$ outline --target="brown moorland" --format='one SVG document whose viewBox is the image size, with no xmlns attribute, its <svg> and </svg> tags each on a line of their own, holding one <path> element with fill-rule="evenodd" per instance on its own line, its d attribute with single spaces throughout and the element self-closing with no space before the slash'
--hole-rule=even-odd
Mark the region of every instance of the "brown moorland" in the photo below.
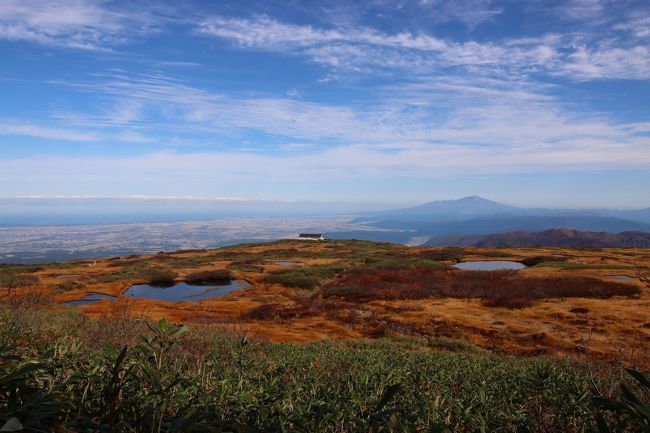
<svg viewBox="0 0 650 433">
<path fill-rule="evenodd" d="M 18 266 L 0 266 L 0 288 L 5 300 L 28 307 L 30 302 L 46 303 L 53 308 L 80 308 L 86 315 L 98 317 L 165 317 L 173 321 L 195 325 L 235 328 L 272 341 L 304 342 L 313 340 L 394 335 L 413 335 L 461 339 L 491 350 L 517 355 L 544 354 L 563 356 L 583 356 L 586 352 L 598 358 L 613 359 L 624 355 L 642 357 L 650 351 L 650 289 L 635 277 L 637 266 L 645 273 L 650 267 L 650 251 L 642 249 L 497 248 L 468 247 L 464 248 L 416 247 L 357 241 L 331 241 L 321 242 L 279 241 L 270 243 L 241 245 L 214 250 L 201 250 L 24 267 Z M 206 299 L 200 302 L 171 302 L 121 297 L 131 285 L 162 279 L 203 283 L 230 278 L 248 281 L 249 286 L 221 297 Z M 453 268 L 456 261 L 511 260 L 534 265 L 519 271 L 464 271 Z M 93 293 L 111 295 L 118 298 L 72 307 L 64 304 Z M 628 280 L 611 279 L 614 274 L 634 277 Z M 280 265 L 277 261 L 299 262 L 291 265 Z"/>
</svg>

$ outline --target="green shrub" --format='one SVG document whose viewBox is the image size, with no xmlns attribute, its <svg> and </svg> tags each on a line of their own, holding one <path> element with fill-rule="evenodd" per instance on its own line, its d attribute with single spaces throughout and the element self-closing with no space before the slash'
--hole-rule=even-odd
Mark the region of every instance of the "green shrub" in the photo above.
<svg viewBox="0 0 650 433">
<path fill-rule="evenodd" d="M 173 285 L 177 276 L 177 274 L 171 270 L 159 268 L 151 268 L 143 272 L 143 276 L 148 280 L 149 284 L 154 285 L 160 286 Z"/>
<path fill-rule="evenodd" d="M 81 290 L 85 288 L 86 284 L 82 282 L 73 280 L 68 280 L 54 285 L 53 289 L 55 293 L 62 293 L 73 290 Z"/>
<path fill-rule="evenodd" d="M 634 379 L 638 388 L 637 392 L 625 383 L 621 384 L 621 397 L 616 399 L 607 399 L 599 396 L 594 398 L 595 404 L 601 409 L 596 418 L 596 426 L 591 428 L 593 432 L 602 433 L 615 433 L 629 432 L 650 433 L 650 376 L 639 371 L 628 369 L 627 371 Z M 607 418 L 614 418 L 612 423 L 608 422 Z M 610 415 L 606 417 L 606 412 Z M 609 424 L 614 424 L 613 428 Z"/>
<path fill-rule="evenodd" d="M 152 268 L 144 264 L 138 262 L 126 265 L 121 269 L 117 271 L 99 275 L 93 278 L 95 281 L 105 283 L 126 280 L 147 280 L 147 271 Z"/>
<path fill-rule="evenodd" d="M 71 408 L 63 393 L 50 390 L 46 385 L 48 377 L 45 364 L 37 359 L 27 359 L 21 353 L 10 346 L 0 345 L 0 431 L 5 432 L 23 431 L 28 432 L 42 432 L 51 431 L 51 427 L 60 423 L 64 416 Z"/>
<path fill-rule="evenodd" d="M 37 266 L 15 265 L 0 265 L 0 290 L 4 290 L 4 294 L 9 295 L 14 291 L 23 287 L 35 285 L 39 282 L 38 276 L 32 275 L 26 275 L 25 273 L 40 271 L 43 268 Z"/>
<path fill-rule="evenodd" d="M 33 265 L 11 264 L 0 264 L 0 275 L 5 274 L 23 274 L 32 273 L 44 270 L 45 268 L 40 265 Z"/>
<path fill-rule="evenodd" d="M 151 267 L 147 264 L 142 262 L 135 262 L 125 266 L 120 270 L 95 277 L 95 281 L 102 282 L 110 282 L 126 280 L 143 280 L 153 284 L 161 285 L 172 284 L 177 276 L 177 274 L 170 270 L 162 268 L 157 268 Z"/>
<path fill-rule="evenodd" d="M 260 273 L 264 271 L 263 263 L 257 260 L 253 259 L 248 259 L 250 260 L 235 261 L 228 264 L 227 268 L 230 269 L 242 272 Z"/>
<path fill-rule="evenodd" d="M 448 267 L 444 264 L 433 260 L 414 257 L 401 257 L 397 258 L 373 257 L 375 256 L 364 259 L 364 269 L 373 270 L 373 269 L 396 268 L 416 268 L 439 269 L 447 269 Z"/>
<path fill-rule="evenodd" d="M 230 270 L 224 269 L 216 269 L 218 270 L 201 271 L 188 274 L 185 278 L 185 281 L 192 284 L 220 284 L 227 283 L 234 278 L 233 274 Z"/>
<path fill-rule="evenodd" d="M 421 256 L 432 260 L 441 261 L 453 261 L 457 262 L 461 260 L 467 253 L 465 249 L 460 247 L 445 247 L 445 248 L 428 251 L 422 251 Z"/>
<path fill-rule="evenodd" d="M 314 289 L 326 280 L 331 278 L 344 271 L 346 267 L 340 264 L 335 264 L 304 267 L 299 267 L 288 269 L 279 270 L 267 276 L 264 281 L 273 284 L 281 284 L 288 287 L 298 288 L 308 290 Z"/>
<path fill-rule="evenodd" d="M 89 330 L 107 328 L 107 320 L 58 318 L 67 311 L 43 312 L 47 317 L 38 320 L 39 311 L 31 311 L 29 320 L 7 311 L 9 319 L 0 321 L 0 344 L 8 338 L 22 346 L 12 354 L 25 354 L 27 359 L 0 359 L 0 427 L 14 418 L 32 431 L 60 430 L 109 432 L 292 431 L 366 433 L 370 431 L 528 432 L 535 431 L 582 432 L 594 421 L 595 409 L 590 398 L 590 374 L 577 362 L 544 358 L 516 358 L 476 351 L 452 340 L 433 339 L 429 344 L 414 338 L 366 340 L 324 341 L 309 344 L 259 343 L 221 331 L 206 329 L 191 329 L 166 322 L 128 322 L 139 332 L 145 331 L 136 345 L 120 344 L 120 349 L 106 347 L 106 341 Z M 27 375 L 16 370 L 22 365 L 34 365 Z"/>
<path fill-rule="evenodd" d="M 39 282 L 39 277 L 31 275 L 11 274 L 0 274 L 0 288 L 3 288 L 9 290 L 17 289 L 22 287 L 34 285 Z"/>
<path fill-rule="evenodd" d="M 433 349 L 440 350 L 444 350 L 452 352 L 484 353 L 485 349 L 463 340 L 456 339 L 445 337 L 432 337 L 427 339 L 427 346 Z"/>
</svg>

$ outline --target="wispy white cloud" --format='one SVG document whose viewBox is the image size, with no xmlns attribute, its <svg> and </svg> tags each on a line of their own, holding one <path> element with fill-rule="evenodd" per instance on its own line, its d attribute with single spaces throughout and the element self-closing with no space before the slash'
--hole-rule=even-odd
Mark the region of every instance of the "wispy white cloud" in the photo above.
<svg viewBox="0 0 650 433">
<path fill-rule="evenodd" d="M 636 132 L 646 133 L 650 133 L 650 122 L 637 122 L 633 123 L 631 123 L 624 125 L 630 130 Z"/>
<path fill-rule="evenodd" d="M 243 140 L 236 150 L 263 153 L 273 150 L 280 153 L 316 154 L 326 148 L 338 148 L 353 145 L 384 152 L 392 150 L 420 152 L 433 152 L 453 146 L 472 148 L 476 146 L 497 151 L 501 149 L 523 149 L 522 154 L 536 152 L 538 148 L 561 150 L 580 140 L 591 140 L 613 146 L 635 146 L 643 132 L 640 127 L 614 122 L 604 115 L 575 112 L 575 107 L 566 107 L 556 95 L 557 87 L 524 79 L 516 80 L 479 77 L 447 77 L 415 80 L 384 86 L 380 91 L 385 96 L 370 103 L 338 105 L 264 96 L 244 96 L 210 91 L 161 75 L 134 77 L 115 77 L 96 82 L 71 83 L 77 90 L 102 93 L 110 100 L 127 101 L 117 107 L 137 107 L 138 116 L 119 116 L 120 122 L 103 116 L 61 116 L 56 119 L 79 128 L 130 128 L 133 142 L 144 141 L 152 132 L 161 137 L 201 134 L 202 142 L 196 146 L 206 149 L 219 149 L 221 141 L 251 133 L 277 136 L 273 142 L 249 143 Z M 117 135 L 123 141 L 129 141 L 129 136 Z"/>
<path fill-rule="evenodd" d="M 27 180 L 31 173 L 48 165 L 57 169 L 43 171 L 51 182 L 74 182 L 86 176 L 98 185 L 112 177 L 122 176 L 145 190 L 155 187 L 175 191 L 175 184 L 191 190 L 199 178 L 204 185 L 223 185 L 238 179 L 246 179 L 251 182 L 367 178 L 382 176 L 424 177 L 444 175 L 537 172 L 560 170 L 628 169 L 650 167 L 648 122 L 615 123 L 602 114 L 579 113 L 565 107 L 555 95 L 557 87 L 528 80 L 512 81 L 493 78 L 453 77 L 420 80 L 383 87 L 384 97 L 369 105 L 332 105 L 281 98 L 239 96 L 208 91 L 161 75 L 136 77 L 114 77 L 105 81 L 73 84 L 79 90 L 105 93 L 112 100 L 134 100 L 139 116 L 126 116 L 124 123 L 98 121 L 99 125 L 128 127 L 134 130 L 133 141 L 148 136 L 137 131 L 139 123 L 168 137 L 175 130 L 200 132 L 203 136 L 200 152 L 159 152 L 135 157 L 113 158 L 49 158 L 9 161 L 3 175 Z M 254 143 L 223 150 L 205 143 L 218 143 L 223 135 L 231 137 L 237 130 L 279 135 L 273 154 L 267 153 L 269 142 L 264 147 Z M 69 119 L 83 125 L 87 118 Z M 145 113 L 157 113 L 157 119 L 147 118 Z M 63 167 L 79 167 L 72 173 Z"/>
<path fill-rule="evenodd" d="M 569 0 L 556 7 L 556 12 L 559 17 L 563 19 L 578 20 L 592 20 L 601 18 L 605 10 L 608 3 L 612 3 L 611 0 Z"/>
<path fill-rule="evenodd" d="M 114 140 L 127 143 L 137 143 L 141 144 L 154 143 L 159 143 L 159 139 L 146 134 L 130 130 L 125 130 L 127 131 L 122 131 L 115 134 L 112 137 Z"/>
<path fill-rule="evenodd" d="M 100 137 L 94 132 L 50 127 L 29 123 L 0 121 L 0 134 L 5 135 L 14 135 L 29 136 L 53 140 L 61 140 L 81 142 L 96 141 Z"/>
<path fill-rule="evenodd" d="M 390 34 L 366 27 L 326 28 L 286 23 L 267 16 L 259 16 L 247 19 L 213 16 L 199 23 L 197 31 L 202 34 L 232 41 L 242 48 L 290 53 L 336 69 L 375 73 L 387 69 L 398 69 L 400 73 L 415 74 L 431 73 L 453 67 L 461 67 L 474 74 L 488 74 L 492 75 L 548 73 L 578 79 L 620 78 L 643 79 L 650 77 L 650 68 L 646 67 L 650 59 L 646 45 L 633 45 L 610 39 L 604 42 L 594 41 L 591 34 L 570 33 L 562 34 L 554 33 L 534 38 L 512 38 L 499 43 L 474 41 L 458 42 L 423 33 L 402 32 Z"/>
<path fill-rule="evenodd" d="M 180 196 L 158 195 L 114 195 L 108 196 L 86 195 L 18 195 L 16 196 L 0 196 L 0 199 L 11 200 L 83 200 L 125 200 L 148 201 L 201 201 L 208 202 L 215 201 L 219 202 L 224 201 L 234 201 L 236 202 L 249 201 L 249 199 L 242 197 L 202 196 L 196 196 L 186 195 Z"/>
<path fill-rule="evenodd" d="M 638 14 L 634 14 L 627 20 L 619 23 L 613 26 L 613 29 L 628 32 L 633 36 L 637 38 L 644 39 L 650 38 L 650 10 L 647 15 L 642 13 Z"/>
<path fill-rule="evenodd" d="M 281 22 L 267 16 L 259 16 L 253 19 L 243 19 L 214 16 L 202 21 L 199 25 L 198 31 L 205 34 L 233 40 L 243 46 L 278 50 L 333 43 L 361 43 L 372 45 L 423 50 L 438 50 L 444 48 L 446 43 L 440 39 L 430 36 L 413 35 L 407 32 L 390 35 L 368 28 L 346 29 L 326 29 L 318 28 L 308 25 L 296 25 Z"/>
<path fill-rule="evenodd" d="M 1 161 L 0 182 L 18 182 L 28 190 L 35 179 L 48 185 L 48 189 L 74 191 L 71 185 L 79 184 L 80 189 L 102 191 L 108 183 L 115 190 L 135 189 L 138 193 L 147 194 L 160 190 L 173 192 L 184 190 L 225 192 L 234 179 L 239 179 L 242 184 L 294 182 L 297 178 L 304 182 L 324 182 L 333 178 L 343 181 L 388 178 L 396 176 L 424 179 L 471 173 L 475 175 L 490 174 L 543 172 L 550 170 L 643 169 L 650 166 L 650 155 L 647 151 L 650 139 L 646 137 L 624 145 L 611 141 L 587 140 L 568 140 L 561 145 L 517 146 L 512 145 L 493 148 L 476 145 L 451 145 L 386 151 L 363 145 L 350 145 L 309 154 L 267 156 L 240 152 L 159 153 L 133 157 L 98 158 L 76 157 L 47 157 Z"/>
<path fill-rule="evenodd" d="M 279 185 L 301 185 L 303 197 L 309 195 L 309 185 L 332 183 L 333 178 L 347 187 L 359 180 L 415 178 L 425 180 L 450 174 L 459 178 L 468 175 L 650 169 L 649 123 L 637 118 L 631 123 L 599 102 L 574 96 L 596 86 L 573 85 L 582 80 L 650 80 L 650 21 L 641 1 L 629 0 L 631 6 L 615 16 L 610 12 L 615 2 L 608 0 L 573 0 L 562 3 L 563 9 L 536 0 L 525 3 L 482 0 L 380 0 L 352 6 L 338 1 L 299 14 L 293 7 L 275 15 L 276 8 L 207 4 L 204 11 L 185 15 L 178 12 L 184 5 L 163 2 L 115 2 L 105 0 L 0 0 L 0 39 L 46 45 L 54 64 L 76 54 L 67 52 L 58 59 L 53 46 L 106 51 L 119 46 L 120 54 L 86 53 L 70 62 L 70 68 L 53 68 L 49 82 L 40 82 L 45 102 L 20 108 L 11 117 L 0 118 L 0 147 L 10 149 L 18 141 L 43 150 L 43 156 L 0 158 L 0 182 L 19 186 L 14 191 L 95 195 L 112 192 L 153 195 L 159 192 L 175 197 L 190 191 L 198 197 L 239 195 L 242 191 L 280 190 Z M 506 28 L 514 14 L 502 12 L 517 3 L 517 13 L 535 9 L 535 18 L 541 18 L 531 28 Z M 27 56 L 43 49 L 11 51 L 23 56 L 8 71 L 29 65 L 48 65 L 50 57 Z M 148 40 L 141 44 L 128 44 L 171 29 L 179 39 L 164 48 Z M 255 81 L 248 72 L 266 67 L 272 74 L 292 73 L 278 81 Z M 30 72 L 19 85 L 26 87 L 43 74 Z M 330 16 L 313 18 L 327 6 Z M 15 140 L 15 136 L 34 137 L 40 140 Z"/>
<path fill-rule="evenodd" d="M 284 23 L 267 16 L 259 16 L 252 19 L 245 19 L 221 17 L 212 17 L 201 22 L 198 28 L 199 33 L 230 40 L 243 47 L 275 51 L 286 51 L 308 56 L 317 62 L 339 67 L 360 67 L 369 65 L 375 67 L 411 67 L 415 66 L 438 67 L 473 65 L 503 64 L 507 66 L 531 66 L 541 61 L 547 61 L 554 55 L 551 47 L 540 46 L 526 47 L 523 43 L 506 46 L 471 41 L 461 43 L 445 40 L 431 35 L 406 32 L 387 34 L 371 28 L 347 28 L 325 29 L 309 26 Z"/>
<path fill-rule="evenodd" d="M 521 83 L 515 86 L 493 79 L 474 81 L 455 78 L 441 81 L 419 82 L 401 88 L 400 93 L 387 89 L 391 97 L 369 111 L 311 103 L 292 107 L 289 100 L 269 101 L 269 105 L 253 113 L 238 109 L 231 113 L 225 128 L 247 128 L 285 134 L 273 155 L 258 151 L 262 148 L 194 151 L 189 153 L 161 152 L 125 157 L 46 157 L 0 160 L 0 181 L 23 185 L 25 191 L 46 185 L 53 191 L 75 191 L 75 184 L 84 191 L 101 191 L 109 184 L 115 191 L 134 191 L 145 195 L 167 190 L 170 195 L 192 190 L 196 194 L 241 194 L 232 183 L 258 183 L 270 185 L 295 182 L 318 182 L 405 177 L 424 179 L 446 176 L 550 172 L 559 170 L 646 169 L 650 167 L 648 123 L 615 124 L 602 115 L 575 114 L 567 110 L 541 86 Z M 151 104 L 165 106 L 170 110 L 169 122 L 182 111 L 208 113 L 191 123 L 183 123 L 179 128 L 195 128 L 204 132 L 203 149 L 211 133 L 223 132 L 212 116 L 240 103 L 231 96 L 218 95 L 183 84 L 168 82 L 152 96 L 145 92 L 140 94 L 144 106 Z M 323 146 L 318 140 L 338 136 L 337 144 Z M 443 119 L 431 117 L 436 107 L 444 108 Z M 309 136 L 315 142 L 295 142 L 294 137 Z M 264 105 L 247 99 L 246 108 Z M 294 115 L 297 106 L 304 111 L 301 118 Z M 191 105 L 178 107 L 179 101 Z M 318 120 L 318 130 L 311 129 Z M 38 178 L 39 185 L 30 186 Z"/>
<path fill-rule="evenodd" d="M 22 40 L 41 44 L 88 50 L 107 50 L 112 46 L 124 43 L 132 36 L 154 32 L 164 19 L 148 8 L 141 5 L 136 9 L 113 7 L 110 3 L 99 0 L 59 0 L 55 1 L 37 0 L 3 0 L 0 4 L 0 39 Z"/>
<path fill-rule="evenodd" d="M 464 23 L 470 27 L 474 27 L 483 22 L 490 20 L 503 12 L 503 8 L 497 5 L 495 1 L 491 0 L 417 0 L 416 4 L 423 10 L 435 19 L 443 21 L 458 21 Z"/>
<path fill-rule="evenodd" d="M 602 79 L 607 78 L 612 79 L 616 78 L 623 79 L 650 79 L 650 47 L 643 45 L 629 47 L 613 48 L 602 47 L 590 48 L 583 45 L 577 47 L 569 54 L 566 62 L 559 66 L 559 70 L 552 71 L 557 74 L 571 76 L 577 79 Z"/>
<path fill-rule="evenodd" d="M 557 13 L 565 18 L 580 21 L 584 26 L 535 38 L 517 37 L 499 41 L 471 40 L 456 41 L 429 33 L 423 27 L 390 32 L 352 22 L 338 20 L 338 24 L 325 26 L 294 24 L 263 15 L 238 18 L 216 15 L 188 14 L 182 18 L 182 6 L 162 3 L 123 3 L 98 0 L 6 0 L 0 3 L 0 39 L 31 41 L 40 44 L 90 50 L 108 50 L 143 36 L 162 31 L 170 22 L 180 26 L 178 30 L 185 32 L 193 27 L 197 33 L 231 41 L 241 48 L 291 53 L 305 58 L 333 70 L 379 74 L 387 70 L 411 73 L 430 73 L 450 68 L 465 68 L 475 74 L 524 74 L 547 73 L 579 80 L 611 78 L 648 79 L 649 61 L 647 39 L 650 35 L 650 24 L 647 7 L 633 7 L 615 21 L 611 12 L 618 4 L 609 0 L 572 0 L 557 7 Z M 416 0 L 394 3 L 378 2 L 386 11 L 402 9 L 421 10 L 423 14 L 441 20 L 457 20 L 473 26 L 502 14 L 503 6 L 491 0 Z M 159 61 L 160 66 L 197 66 L 195 62 Z M 613 31 L 624 32 L 626 37 L 614 37 Z M 337 73 L 325 72 L 325 77 L 338 77 Z M 602 29 L 605 22 L 608 36 L 604 39 Z"/>
<path fill-rule="evenodd" d="M 158 141 L 156 138 L 128 129 L 122 129 L 115 131 L 110 131 L 89 127 L 92 125 L 85 124 L 83 129 L 75 128 L 74 126 L 64 127 L 45 126 L 40 124 L 23 121 L 4 121 L 0 119 L 0 135 L 33 137 L 53 141 L 62 141 L 84 143 L 92 143 L 102 141 L 108 142 L 113 141 L 136 143 L 154 143 Z"/>
<path fill-rule="evenodd" d="M 345 105 L 338 106 L 278 97 L 261 96 L 247 97 L 209 91 L 163 75 L 149 75 L 136 77 L 116 76 L 102 81 L 65 83 L 79 90 L 102 94 L 111 99 L 118 101 L 115 112 L 97 116 L 63 114 L 58 119 L 76 123 L 80 126 L 113 126 L 126 118 L 120 115 L 122 107 L 138 106 L 138 112 L 147 111 L 151 117 L 141 119 L 136 116 L 125 124 L 135 128 L 145 120 L 147 125 L 188 131 L 225 134 L 234 134 L 242 130 L 253 130 L 259 133 L 280 135 L 300 139 L 313 139 L 334 138 L 351 140 L 363 134 L 376 139 L 397 134 L 397 130 L 390 134 L 391 127 L 372 124 L 373 112 L 360 111 Z M 131 101 L 123 104 L 119 100 Z"/>
</svg>

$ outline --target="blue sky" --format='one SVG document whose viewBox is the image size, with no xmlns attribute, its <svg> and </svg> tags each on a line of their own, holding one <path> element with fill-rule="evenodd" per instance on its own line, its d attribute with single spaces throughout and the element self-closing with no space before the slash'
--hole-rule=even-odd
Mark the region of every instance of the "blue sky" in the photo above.
<svg viewBox="0 0 650 433">
<path fill-rule="evenodd" d="M 0 15 L 0 197 L 210 197 L 258 200 L 310 200 L 355 203 L 409 204 L 476 194 L 515 205 L 637 208 L 650 206 L 650 3 L 644 0 L 494 1 L 489 0 L 317 1 L 201 1 L 1 0 Z"/>
</svg>

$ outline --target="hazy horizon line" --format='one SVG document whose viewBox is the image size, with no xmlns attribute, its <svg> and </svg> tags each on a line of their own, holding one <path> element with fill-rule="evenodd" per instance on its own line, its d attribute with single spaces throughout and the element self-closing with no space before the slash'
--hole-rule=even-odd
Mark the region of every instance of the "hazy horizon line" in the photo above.
<svg viewBox="0 0 650 433">
<path fill-rule="evenodd" d="M 637 210 L 650 208 L 650 205 L 643 205 L 635 207 L 608 207 L 604 205 L 578 206 L 531 204 L 519 204 L 513 201 L 488 198 L 475 194 L 470 194 L 455 198 L 438 198 L 397 202 L 372 200 L 364 201 L 348 199 L 334 200 L 290 199 L 272 199 L 232 196 L 205 196 L 183 195 L 118 195 L 114 196 L 106 195 L 31 195 L 0 196 L 0 201 L 19 200 L 54 200 L 86 201 L 97 200 L 152 201 L 168 201 L 209 202 L 238 203 L 242 204 L 251 203 L 286 204 L 303 204 L 326 205 L 349 204 L 354 203 L 358 204 L 391 206 L 395 207 L 400 206 L 406 207 L 417 206 L 430 203 L 448 201 L 457 201 L 475 197 L 501 204 L 529 209 L 543 208 L 584 210 L 593 209 L 628 210 Z"/>
</svg>

